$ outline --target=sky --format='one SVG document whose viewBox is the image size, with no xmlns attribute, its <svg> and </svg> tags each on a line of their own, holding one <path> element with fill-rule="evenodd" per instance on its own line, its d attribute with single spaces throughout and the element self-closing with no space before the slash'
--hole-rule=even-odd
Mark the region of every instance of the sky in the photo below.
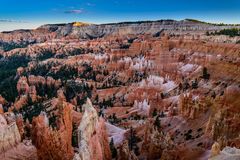
<svg viewBox="0 0 240 160">
<path fill-rule="evenodd" d="M 0 31 L 8 31 L 18 29 L 29 29 L 36 28 L 44 24 L 65 23 L 79 21 L 99 24 L 102 23 L 106 23 L 126 21 L 149 20 L 171 19 L 182 20 L 186 18 L 191 18 L 209 22 L 222 23 L 220 22 L 227 23 L 240 24 L 240 0 L 0 0 Z"/>
</svg>

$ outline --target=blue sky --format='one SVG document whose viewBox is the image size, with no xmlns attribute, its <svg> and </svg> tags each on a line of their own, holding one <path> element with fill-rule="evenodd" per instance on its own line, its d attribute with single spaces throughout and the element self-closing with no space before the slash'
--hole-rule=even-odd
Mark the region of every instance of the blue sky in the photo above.
<svg viewBox="0 0 240 160">
<path fill-rule="evenodd" d="M 197 19 L 211 22 L 240 23 L 240 0 L 167 0 L 0 0 L 0 31 L 10 30 L 24 28 L 22 29 L 35 28 L 43 24 L 52 23 L 63 23 L 77 21 L 96 23 L 103 23 L 124 21 L 147 20 L 170 19 L 174 19 L 179 20 L 189 18 Z"/>
</svg>

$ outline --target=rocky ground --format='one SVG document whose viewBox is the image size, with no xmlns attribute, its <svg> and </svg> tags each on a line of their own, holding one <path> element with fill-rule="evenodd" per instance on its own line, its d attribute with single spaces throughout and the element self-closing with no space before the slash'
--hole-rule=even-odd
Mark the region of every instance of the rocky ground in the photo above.
<svg viewBox="0 0 240 160">
<path fill-rule="evenodd" d="M 73 24 L 47 25 L 31 31 L 22 30 L 0 34 L 0 158 L 4 160 L 18 159 L 81 160 L 152 160 L 159 159 L 163 160 L 222 159 L 240 159 L 239 149 L 240 145 L 240 47 L 238 36 L 230 37 L 226 35 L 206 35 L 207 31 L 211 32 L 235 26 L 219 26 L 188 21 L 158 21 L 156 22 L 143 22 L 97 25 L 88 24 L 80 25 Z"/>
</svg>

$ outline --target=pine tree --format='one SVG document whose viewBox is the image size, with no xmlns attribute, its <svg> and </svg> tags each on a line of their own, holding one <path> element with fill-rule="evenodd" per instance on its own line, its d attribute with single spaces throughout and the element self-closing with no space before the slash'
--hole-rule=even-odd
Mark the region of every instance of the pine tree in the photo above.
<svg viewBox="0 0 240 160">
<path fill-rule="evenodd" d="M 118 121 L 118 120 L 115 113 L 113 113 L 112 120 L 113 118 L 113 123 L 117 123 Z"/>
<path fill-rule="evenodd" d="M 165 116 L 163 111 L 161 111 L 160 116 L 162 118 Z"/>
<path fill-rule="evenodd" d="M 192 80 L 192 89 L 197 89 L 198 87 L 198 83 L 196 78 L 193 82 Z"/>
<path fill-rule="evenodd" d="M 95 102 L 98 103 L 99 102 L 99 98 L 98 93 L 95 98 Z"/>
<path fill-rule="evenodd" d="M 133 136 L 133 128 L 131 126 L 130 130 L 130 134 L 129 143 L 129 149 L 132 150 L 133 148 L 134 139 L 133 138 L 134 134 Z"/>
<path fill-rule="evenodd" d="M 112 158 L 116 158 L 117 156 L 117 149 L 115 148 L 113 139 L 112 137 L 110 142 L 109 146 L 110 144 L 110 149 L 112 154 Z"/>
<path fill-rule="evenodd" d="M 28 101 L 27 99 L 28 103 L 28 105 L 33 105 L 33 102 L 31 97 L 30 96 L 29 94 L 27 97 Z"/>
<path fill-rule="evenodd" d="M 157 116 L 155 120 L 154 125 L 157 129 L 161 128 L 161 122 L 159 118 L 159 116 Z"/>
<path fill-rule="evenodd" d="M 157 109 L 155 107 L 154 110 L 152 114 L 152 117 L 155 117 L 157 114 Z"/>
<path fill-rule="evenodd" d="M 179 90 L 182 90 L 183 86 L 181 82 L 179 85 Z"/>
<path fill-rule="evenodd" d="M 77 132 L 78 126 L 75 124 L 73 124 L 73 128 L 72 137 L 72 146 L 74 147 L 78 147 L 78 136 Z"/>
<path fill-rule="evenodd" d="M 203 70 L 202 77 L 203 79 L 208 80 L 210 78 L 210 74 L 208 72 L 206 67 L 204 67 Z"/>
<path fill-rule="evenodd" d="M 132 150 L 136 147 L 137 141 L 136 133 L 133 129 L 133 127 L 131 127 L 130 130 L 130 136 L 128 140 L 129 142 L 129 149 Z"/>
</svg>

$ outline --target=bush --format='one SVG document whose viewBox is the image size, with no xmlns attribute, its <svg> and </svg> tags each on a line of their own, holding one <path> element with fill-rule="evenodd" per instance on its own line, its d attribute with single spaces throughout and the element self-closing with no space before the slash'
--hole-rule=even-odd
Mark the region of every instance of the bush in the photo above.
<svg viewBox="0 0 240 160">
<path fill-rule="evenodd" d="M 154 127 L 156 127 L 158 129 L 162 128 L 161 127 L 161 123 L 160 116 L 157 116 L 154 122 Z"/>
<path fill-rule="evenodd" d="M 27 42 L 23 42 L 18 44 L 19 43 L 12 43 L 14 42 L 9 43 L 5 42 L 0 42 L 0 48 L 2 48 L 5 52 L 18 48 L 24 48 L 28 46 L 29 44 L 33 44 L 35 42 L 31 43 Z"/>
<path fill-rule="evenodd" d="M 240 36 L 240 29 L 236 28 L 231 28 L 233 29 L 224 29 L 219 31 L 215 31 L 215 32 L 208 34 L 211 35 L 226 35 L 231 37 Z"/>
<path fill-rule="evenodd" d="M 30 105 L 23 106 L 22 108 L 21 108 L 19 112 L 22 113 L 24 120 L 26 121 L 27 118 L 29 121 L 30 122 L 32 122 L 33 117 L 37 117 L 44 109 L 44 107 L 42 103 L 36 103 L 30 106 Z"/>
<path fill-rule="evenodd" d="M 49 51 L 45 51 L 41 53 L 37 58 L 39 61 L 42 61 L 53 57 L 55 55 L 51 52 Z"/>
<path fill-rule="evenodd" d="M 196 78 L 193 82 L 192 80 L 192 89 L 197 89 L 198 87 L 198 82 Z"/>
</svg>

